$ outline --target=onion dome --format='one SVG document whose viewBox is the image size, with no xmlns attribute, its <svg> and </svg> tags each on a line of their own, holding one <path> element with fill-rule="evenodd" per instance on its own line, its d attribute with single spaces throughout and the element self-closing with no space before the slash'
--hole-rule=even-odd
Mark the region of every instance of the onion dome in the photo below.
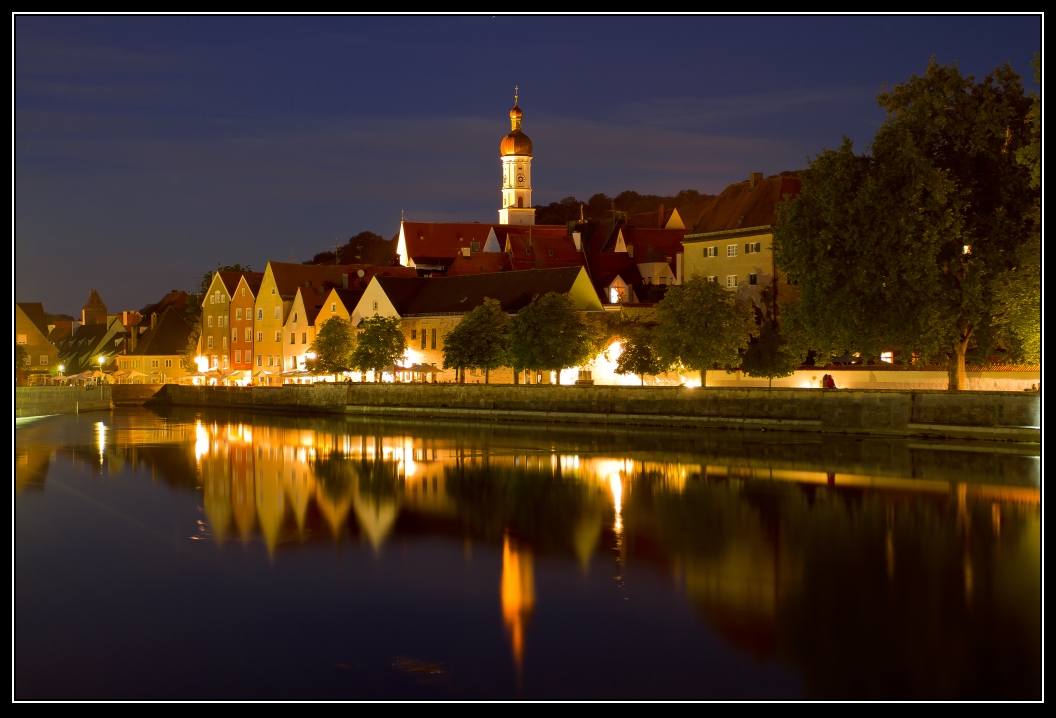
<svg viewBox="0 0 1056 718">
<path fill-rule="evenodd" d="M 504 137 L 500 145 L 500 156 L 522 155 L 531 157 L 533 146 L 530 138 L 521 131 L 521 126 L 523 113 L 518 104 L 518 96 L 515 89 L 515 106 L 510 110 L 511 132 Z"/>
</svg>

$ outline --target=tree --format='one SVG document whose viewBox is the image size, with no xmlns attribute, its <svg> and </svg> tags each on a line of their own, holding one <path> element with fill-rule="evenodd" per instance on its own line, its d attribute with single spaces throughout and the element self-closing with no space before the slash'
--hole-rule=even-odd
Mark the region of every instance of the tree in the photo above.
<svg viewBox="0 0 1056 718">
<path fill-rule="evenodd" d="M 491 370 L 508 365 L 507 350 L 509 335 L 510 318 L 502 308 L 498 300 L 486 298 L 483 303 L 462 317 L 458 325 L 445 337 L 443 352 L 445 369 L 453 368 L 461 372 L 466 368 L 482 369 L 485 373 L 485 383 L 489 383 Z"/>
<path fill-rule="evenodd" d="M 310 367 L 313 371 L 324 374 L 335 374 L 340 371 L 350 368 L 352 364 L 352 356 L 356 342 L 356 330 L 350 320 L 335 316 L 324 322 L 308 350 L 315 353 L 316 358 L 310 362 Z"/>
<path fill-rule="evenodd" d="M 556 371 L 560 385 L 560 370 L 580 365 L 588 359 L 591 350 L 589 329 L 570 298 L 565 295 L 551 292 L 521 309 L 510 324 L 509 352 L 511 365 L 517 370 L 521 368 Z"/>
<path fill-rule="evenodd" d="M 665 366 L 680 365 L 687 369 L 700 372 L 701 386 L 706 386 L 706 370 L 715 368 L 736 366 L 739 361 L 739 350 L 743 349 L 757 330 L 752 309 L 718 284 L 697 275 L 680 285 L 672 286 L 657 307 L 658 326 L 653 333 L 658 355 Z"/>
<path fill-rule="evenodd" d="M 984 348 L 995 309 L 993 277 L 1014 263 L 1016 250 L 1030 229 L 1025 216 L 1032 202 L 1028 171 L 1016 162 L 1016 151 L 1024 144 L 1028 105 L 1019 78 L 1006 63 L 977 84 L 973 77 L 962 77 L 957 67 L 938 65 L 932 59 L 925 73 L 878 95 L 888 115 L 866 153 L 858 156 L 847 138 L 838 150 L 825 150 L 811 162 L 799 197 L 779 205 L 774 241 L 777 264 L 799 283 L 800 301 L 789 316 L 820 353 L 858 351 L 867 359 L 890 347 L 901 348 L 904 356 L 945 354 L 948 359 L 950 389 L 966 388 L 966 355 Z"/>
<path fill-rule="evenodd" d="M 1036 196 L 1029 214 L 1031 229 L 1025 241 L 1017 248 L 1014 266 L 997 275 L 993 287 L 996 303 L 995 324 L 1008 335 L 1018 354 L 1030 363 L 1040 362 L 1041 328 L 1041 268 L 1040 197 Z M 1030 172 L 1030 188 L 1040 190 L 1040 145 L 1041 121 L 1040 98 L 1033 91 L 1030 95 L 1031 106 L 1028 112 L 1029 141 L 1017 151 L 1016 160 Z M 1040 53 L 1036 53 L 1032 65 L 1035 70 L 1034 80 L 1040 84 Z"/>
<path fill-rule="evenodd" d="M 15 380 L 16 386 L 22 386 L 24 382 L 24 375 L 26 367 L 29 363 L 29 357 L 26 351 L 22 345 L 15 344 L 14 357 Z"/>
<path fill-rule="evenodd" d="M 380 380 L 380 375 L 383 369 L 393 364 L 406 351 L 406 342 L 398 317 L 381 317 L 376 315 L 360 322 L 358 338 L 350 359 L 351 367 L 363 372 L 374 371 L 376 382 Z"/>
<path fill-rule="evenodd" d="M 791 375 L 802 363 L 802 356 L 792 348 L 788 340 L 778 329 L 768 322 L 764 322 L 757 337 L 752 339 L 741 361 L 741 368 L 747 376 L 768 378 L 771 388 L 773 378 L 779 378 Z"/>
<path fill-rule="evenodd" d="M 661 360 L 653 341 L 652 331 L 645 328 L 639 328 L 628 335 L 624 342 L 623 350 L 617 362 L 615 372 L 622 375 L 631 373 L 640 376 L 643 387 L 645 375 L 656 375 L 664 372 L 667 368 Z"/>
<path fill-rule="evenodd" d="M 189 372 L 197 372 L 199 369 L 196 359 L 199 354 L 199 344 L 202 331 L 202 318 L 200 312 L 198 316 L 191 324 L 191 331 L 180 357 L 181 364 L 184 369 Z"/>
</svg>

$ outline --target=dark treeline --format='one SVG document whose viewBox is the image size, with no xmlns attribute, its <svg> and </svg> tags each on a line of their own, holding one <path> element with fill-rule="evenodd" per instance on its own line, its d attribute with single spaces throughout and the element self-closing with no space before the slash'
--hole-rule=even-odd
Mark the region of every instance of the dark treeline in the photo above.
<svg viewBox="0 0 1056 718">
<path fill-rule="evenodd" d="M 641 214 L 657 212 L 659 205 L 664 205 L 665 209 L 677 208 L 684 222 L 689 226 L 696 220 L 707 202 L 714 198 L 714 195 L 703 194 L 695 190 L 685 189 L 672 196 L 663 196 L 652 194 L 642 194 L 629 190 L 624 191 L 613 197 L 600 193 L 592 195 L 589 200 L 583 201 L 571 196 L 547 205 L 536 205 L 536 224 L 557 225 L 580 219 L 580 204 L 582 204 L 584 219 L 598 221 L 611 218 L 613 209 L 623 214 Z"/>
</svg>

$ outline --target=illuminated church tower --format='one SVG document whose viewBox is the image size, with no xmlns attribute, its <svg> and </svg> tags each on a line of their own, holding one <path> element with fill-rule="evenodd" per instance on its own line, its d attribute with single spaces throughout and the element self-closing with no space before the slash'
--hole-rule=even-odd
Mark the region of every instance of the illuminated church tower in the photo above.
<svg viewBox="0 0 1056 718">
<path fill-rule="evenodd" d="M 499 223 L 513 225 L 534 225 L 535 211 L 532 205 L 531 175 L 532 143 L 529 137 L 522 132 L 522 112 L 518 105 L 518 93 L 515 87 L 515 106 L 510 110 L 511 132 L 504 137 L 500 145 L 500 154 L 503 172 L 502 197 L 503 207 L 499 212 Z"/>
</svg>

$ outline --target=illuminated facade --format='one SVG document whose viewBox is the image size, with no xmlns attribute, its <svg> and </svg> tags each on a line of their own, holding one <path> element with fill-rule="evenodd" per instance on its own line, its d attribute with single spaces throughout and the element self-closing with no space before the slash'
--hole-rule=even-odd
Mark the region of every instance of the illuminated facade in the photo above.
<svg viewBox="0 0 1056 718">
<path fill-rule="evenodd" d="M 523 113 L 519 107 L 518 96 L 515 92 L 515 103 L 510 112 L 511 131 L 503 139 L 500 145 L 500 156 L 502 167 L 502 207 L 499 211 L 499 223 L 505 225 L 535 225 L 535 211 L 532 205 L 531 166 L 533 146 L 531 140 L 522 130 L 522 119 Z"/>
</svg>

